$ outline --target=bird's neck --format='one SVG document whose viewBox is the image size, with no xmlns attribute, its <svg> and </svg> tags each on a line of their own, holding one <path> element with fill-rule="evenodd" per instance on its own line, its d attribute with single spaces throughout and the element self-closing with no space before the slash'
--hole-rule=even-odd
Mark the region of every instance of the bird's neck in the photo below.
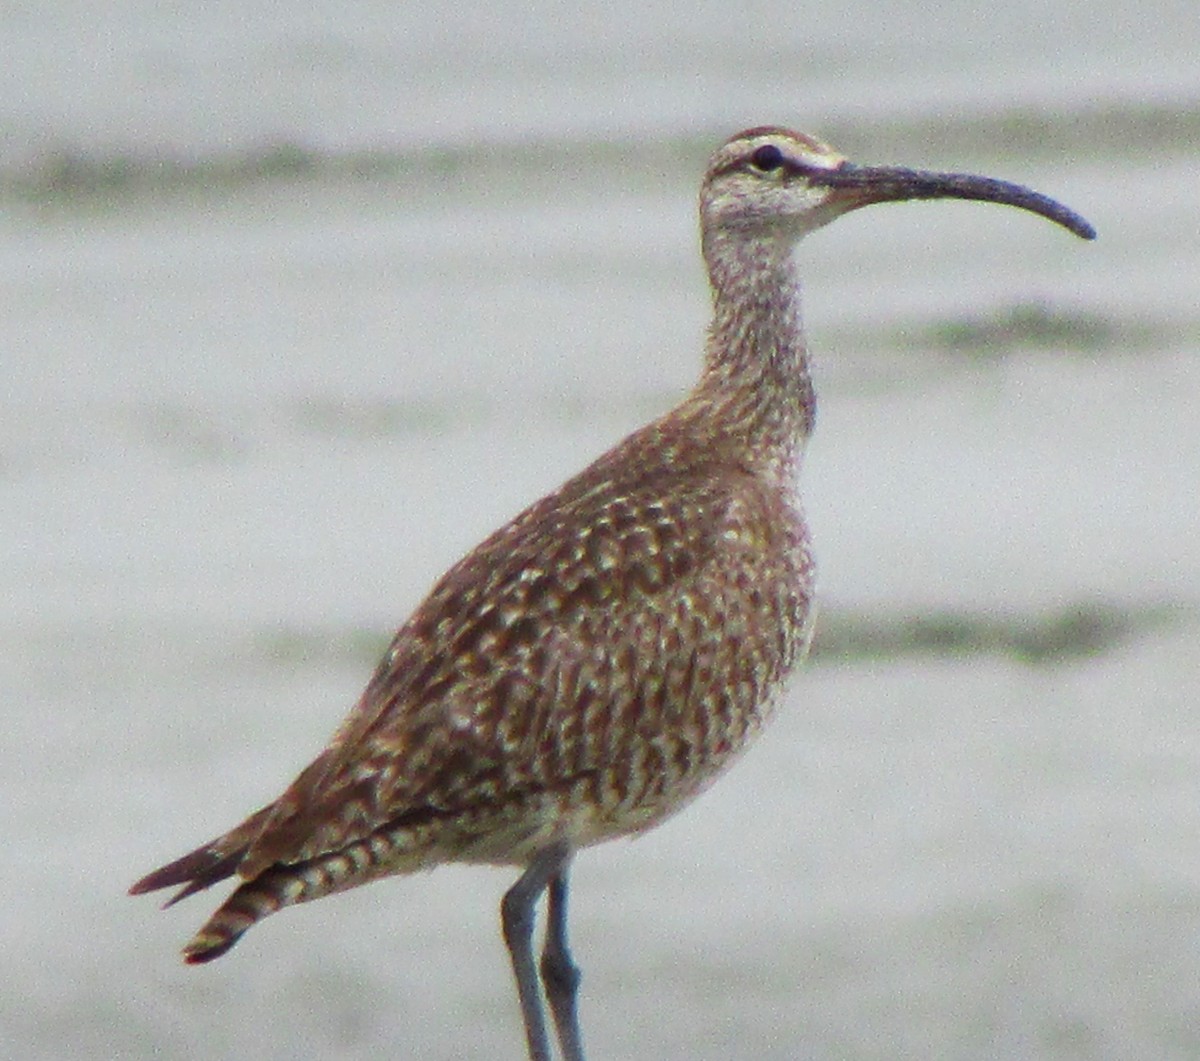
<svg viewBox="0 0 1200 1061">
<path fill-rule="evenodd" d="M 792 261 L 792 240 L 774 238 L 750 239 L 739 233 L 714 232 L 705 234 L 703 248 L 713 292 L 714 311 L 707 341 L 705 367 L 694 396 L 712 408 L 737 445 L 744 448 L 751 462 L 770 473 L 791 478 L 815 419 L 815 397 L 801 323 L 799 289 Z"/>
</svg>

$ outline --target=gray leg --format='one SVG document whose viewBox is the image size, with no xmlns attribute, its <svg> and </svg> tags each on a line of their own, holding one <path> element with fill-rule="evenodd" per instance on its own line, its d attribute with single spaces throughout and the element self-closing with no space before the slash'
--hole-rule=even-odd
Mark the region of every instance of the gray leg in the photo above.
<svg viewBox="0 0 1200 1061">
<path fill-rule="evenodd" d="M 584 1061 L 577 1011 L 577 993 L 581 977 L 579 968 L 574 964 L 567 944 L 567 912 L 568 870 L 565 866 L 549 881 L 548 922 L 545 944 L 540 965 L 541 975 L 553 1017 L 564 1061 Z"/>
<path fill-rule="evenodd" d="M 570 860 L 571 852 L 566 842 L 551 846 L 538 853 L 517 881 L 504 896 L 501 905 L 503 935 L 510 954 L 518 991 L 531 1061 L 551 1061 L 542 1002 L 532 950 L 532 933 L 536 903 L 551 881 L 556 878 Z"/>
</svg>

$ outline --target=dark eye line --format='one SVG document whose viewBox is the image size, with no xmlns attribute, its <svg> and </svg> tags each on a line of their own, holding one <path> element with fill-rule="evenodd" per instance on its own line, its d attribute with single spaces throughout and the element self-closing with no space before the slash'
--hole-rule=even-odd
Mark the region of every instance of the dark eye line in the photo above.
<svg viewBox="0 0 1200 1061">
<path fill-rule="evenodd" d="M 749 165 L 755 170 L 762 173 L 773 172 L 781 170 L 787 175 L 816 175 L 827 171 L 822 167 L 804 163 L 787 154 L 774 144 L 763 144 L 749 155 Z M 836 168 L 840 169 L 846 164 L 842 163 Z"/>
</svg>

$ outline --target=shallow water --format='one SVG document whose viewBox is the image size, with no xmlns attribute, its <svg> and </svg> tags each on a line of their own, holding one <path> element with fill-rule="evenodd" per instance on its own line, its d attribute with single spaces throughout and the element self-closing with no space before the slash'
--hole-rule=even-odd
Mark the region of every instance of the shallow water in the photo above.
<svg viewBox="0 0 1200 1061">
<path fill-rule="evenodd" d="M 1088 245 L 1014 212 L 946 202 L 861 212 L 810 238 L 800 251 L 822 411 L 803 479 L 822 566 L 823 625 L 812 663 L 774 729 L 710 795 L 648 838 L 585 852 L 576 865 L 572 914 L 590 1056 L 597 1058 L 1199 1057 L 1200 743 L 1194 718 L 1200 600 L 1196 483 L 1200 480 L 1196 46 L 1200 32 L 1184 4 L 980 8 L 899 4 L 883 25 L 873 5 L 714 11 L 681 24 L 663 9 L 628 27 L 598 8 L 491 6 L 486 25 L 364 9 L 357 25 L 331 9 L 283 20 L 264 6 L 177 16 L 137 3 L 106 14 L 68 4 L 8 13 L 0 45 L 0 347 L 8 386 L 0 399 L 0 557 L 6 738 L 0 745 L 0 820 L 7 843 L 0 1022 L 11 1057 L 517 1057 L 520 1039 L 495 909 L 512 873 L 456 868 L 364 889 L 270 920 L 212 968 L 184 969 L 175 952 L 210 907 L 196 899 L 165 914 L 122 895 L 131 880 L 270 800 L 323 742 L 359 690 L 383 640 L 440 571 L 491 528 L 673 400 L 694 376 L 707 305 L 694 234 L 694 189 L 707 152 L 739 125 L 781 120 L 823 133 L 858 159 L 991 171 L 1060 196 L 1096 223 L 1101 239 Z"/>
</svg>

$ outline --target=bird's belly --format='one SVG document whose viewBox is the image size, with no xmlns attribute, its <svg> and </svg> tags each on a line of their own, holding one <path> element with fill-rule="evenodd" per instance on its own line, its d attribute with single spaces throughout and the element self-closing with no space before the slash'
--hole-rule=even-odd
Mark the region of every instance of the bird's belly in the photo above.
<svg viewBox="0 0 1200 1061">
<path fill-rule="evenodd" d="M 552 842 L 566 839 L 575 849 L 645 832 L 686 807 L 722 774 L 753 741 L 788 697 L 793 677 L 809 641 L 812 615 L 806 615 L 798 631 L 795 655 L 765 687 L 741 686 L 745 699 L 739 702 L 736 682 L 729 685 L 730 692 L 707 722 L 703 710 L 690 711 L 690 721 L 675 719 L 676 723 L 629 735 L 610 760 L 578 774 L 562 784 L 522 794 L 506 807 L 496 807 L 464 837 L 460 860 L 498 864 L 523 864 Z"/>
</svg>

